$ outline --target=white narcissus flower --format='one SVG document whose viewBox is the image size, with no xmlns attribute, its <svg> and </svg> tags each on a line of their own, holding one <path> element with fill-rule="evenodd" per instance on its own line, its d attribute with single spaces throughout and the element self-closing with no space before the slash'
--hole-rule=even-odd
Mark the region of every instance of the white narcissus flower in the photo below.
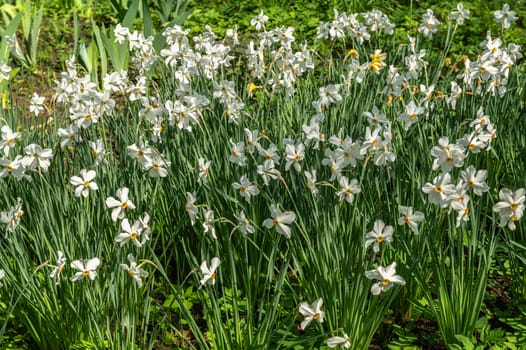
<svg viewBox="0 0 526 350">
<path fill-rule="evenodd" d="M 398 211 L 402 216 L 398 218 L 398 225 L 408 225 L 411 230 L 416 234 L 418 234 L 418 223 L 424 220 L 424 214 L 419 211 L 414 211 L 412 207 L 402 206 L 398 205 Z"/>
<path fill-rule="evenodd" d="M 218 267 L 220 264 L 220 259 L 216 257 L 214 257 L 211 261 L 210 266 L 208 266 L 208 264 L 206 260 L 201 263 L 200 268 L 202 275 L 203 273 L 203 277 L 200 281 L 200 285 L 199 289 L 203 287 L 206 284 L 210 284 L 214 285 L 217 277 L 216 271 Z"/>
<path fill-rule="evenodd" d="M 2 280 L 5 278 L 5 271 L 2 269 L 0 269 L 0 289 L 3 285 L 1 281 Z"/>
<path fill-rule="evenodd" d="M 500 201 L 493 206 L 493 211 L 499 214 L 500 220 L 499 226 L 502 227 L 507 226 L 512 230 L 516 229 L 515 222 L 523 216 L 525 205 L 526 196 L 526 192 L 524 188 L 519 189 L 514 192 L 506 188 L 502 188 L 499 193 L 499 197 Z"/>
<path fill-rule="evenodd" d="M 128 276 L 134 279 L 140 289 L 142 286 L 142 278 L 146 278 L 149 276 L 148 272 L 147 272 L 139 266 L 137 264 L 132 254 L 128 254 L 128 259 L 130 263 L 129 265 L 125 264 L 120 264 L 121 268 L 127 272 Z"/>
<path fill-rule="evenodd" d="M 0 79 L 7 80 L 9 80 L 10 76 L 9 73 L 11 72 L 12 68 L 2 61 L 0 61 Z"/>
<path fill-rule="evenodd" d="M 123 232 L 120 233 L 114 240 L 119 243 L 121 247 L 129 241 L 131 241 L 134 245 L 138 247 L 142 247 L 143 243 L 139 239 L 142 234 L 142 230 L 143 226 L 140 220 L 138 220 L 131 226 L 127 218 L 124 218 L 121 222 L 121 227 Z"/>
<path fill-rule="evenodd" d="M 270 209 L 271 213 L 271 218 L 264 219 L 263 226 L 270 229 L 270 228 L 274 227 L 278 233 L 283 234 L 285 237 L 290 239 L 291 235 L 291 230 L 287 225 L 292 223 L 296 217 L 295 213 L 291 211 L 282 212 L 276 205 L 271 205 Z"/>
<path fill-rule="evenodd" d="M 20 132 L 13 132 L 9 126 L 8 125 L 4 125 L 0 130 L 1 130 L 0 151 L 3 151 L 4 155 L 4 156 L 8 156 L 9 152 L 10 149 L 15 147 L 16 143 L 16 139 L 18 139 L 22 137 L 22 133 Z"/>
<path fill-rule="evenodd" d="M 100 264 L 100 260 L 97 258 L 92 258 L 84 261 L 78 260 L 71 262 L 71 267 L 79 271 L 73 276 L 69 279 L 73 282 L 83 278 L 87 277 L 91 280 L 95 279 L 97 275 L 97 269 Z"/>
<path fill-rule="evenodd" d="M 317 177 L 316 176 L 316 170 L 312 169 L 311 172 L 307 171 L 304 171 L 304 174 L 307 180 L 305 184 L 306 188 L 310 191 L 313 196 L 315 196 L 318 194 L 318 190 L 316 186 Z"/>
<path fill-rule="evenodd" d="M 108 197 L 106 200 L 106 204 L 109 209 L 113 208 L 111 216 L 113 221 L 117 221 L 117 219 L 123 219 L 125 216 L 125 209 L 135 209 L 135 205 L 128 198 L 129 189 L 126 186 L 117 190 L 117 196 L 118 200 L 113 197 Z"/>
<path fill-rule="evenodd" d="M 428 194 L 428 198 L 431 203 L 439 205 L 443 208 L 447 207 L 449 204 L 449 195 L 455 192 L 455 186 L 450 183 L 451 177 L 450 173 L 443 173 L 434 178 L 433 183 L 427 183 L 422 187 L 422 191 L 427 194 Z"/>
<path fill-rule="evenodd" d="M 45 99 L 44 95 L 43 97 L 39 96 L 35 91 L 32 98 L 31 97 L 30 105 L 29 109 L 31 113 L 37 116 L 42 112 L 45 110 L 43 106 Z"/>
<path fill-rule="evenodd" d="M 385 267 L 380 266 L 374 270 L 366 271 L 365 274 L 367 278 L 379 280 L 379 282 L 374 284 L 371 288 L 371 292 L 373 295 L 377 295 L 390 289 L 396 284 L 405 285 L 405 280 L 400 276 L 396 274 L 396 262 L 393 262 L 392 264 L 384 268 Z"/>
<path fill-rule="evenodd" d="M 216 231 L 214 225 L 213 227 L 214 215 L 214 211 L 208 208 L 204 209 L 203 210 L 203 215 L 204 221 L 202 225 L 203 225 L 204 232 L 207 233 L 209 232 L 213 239 L 217 239 Z"/>
<path fill-rule="evenodd" d="M 254 233 L 255 232 L 255 228 L 251 225 L 250 221 L 246 216 L 244 212 L 245 211 L 241 211 L 239 215 L 234 215 L 235 217 L 238 221 L 238 227 L 240 231 L 244 234 L 250 233 Z"/>
<path fill-rule="evenodd" d="M 257 186 L 250 182 L 246 174 L 241 177 L 241 178 L 238 184 L 238 182 L 233 183 L 232 186 L 234 189 L 239 190 L 240 195 L 248 202 L 250 203 L 251 196 L 255 196 L 259 194 L 259 190 Z"/>
<path fill-rule="evenodd" d="M 92 180 L 96 177 L 96 173 L 94 170 L 90 170 L 82 169 L 80 172 L 80 176 L 75 176 L 71 177 L 70 182 L 73 186 L 76 186 L 75 191 L 75 196 L 79 197 L 81 196 L 87 197 L 89 193 L 89 190 L 98 190 L 98 185 Z"/>
<path fill-rule="evenodd" d="M 47 148 L 43 150 L 41 146 L 35 144 L 31 144 L 26 146 L 24 150 L 26 154 L 22 159 L 22 164 L 26 169 L 31 170 L 35 170 L 40 169 L 44 172 L 46 172 L 50 166 L 50 162 L 53 157 L 53 153 L 51 149 Z"/>
<path fill-rule="evenodd" d="M 349 338 L 347 334 L 346 335 L 345 332 L 343 337 L 335 336 L 328 339 L 327 340 L 327 344 L 329 348 L 334 348 L 340 345 L 344 348 L 347 349 L 351 347 L 351 343 Z"/>
<path fill-rule="evenodd" d="M 187 200 L 184 206 L 184 209 L 188 214 L 190 218 L 191 223 L 192 227 L 195 223 L 195 220 L 198 214 L 198 209 L 195 205 L 195 200 L 196 202 L 195 196 L 195 192 L 191 193 L 190 192 L 186 192 L 187 198 Z"/>
<path fill-rule="evenodd" d="M 487 192 L 489 189 L 488 185 L 486 184 L 487 172 L 486 170 L 476 170 L 473 166 L 469 166 L 465 171 L 461 171 L 461 175 L 462 179 L 467 187 L 473 189 L 473 193 L 476 195 L 481 196 L 483 192 Z"/>
<path fill-rule="evenodd" d="M 495 19 L 497 23 L 501 23 L 503 28 L 506 29 L 510 28 L 511 24 L 517 20 L 518 18 L 515 12 L 510 10 L 510 8 L 508 4 L 504 4 L 502 10 L 495 11 L 494 13 Z"/>
<path fill-rule="evenodd" d="M 200 157 L 198 160 L 199 173 L 198 176 L 199 181 L 203 183 L 206 183 L 209 174 L 209 170 L 211 162 L 210 160 L 204 160 L 206 159 Z"/>
<path fill-rule="evenodd" d="M 376 220 L 374 224 L 373 230 L 367 233 L 365 243 L 366 248 L 374 243 L 373 248 L 374 253 L 378 253 L 380 249 L 380 244 L 384 242 L 390 243 L 393 239 L 392 236 L 394 231 L 393 227 L 389 225 L 385 227 L 385 223 L 381 220 Z"/>
<path fill-rule="evenodd" d="M 347 177 L 343 176 L 341 176 L 339 180 L 339 181 L 341 188 L 336 194 L 339 196 L 341 202 L 345 199 L 348 203 L 352 203 L 354 198 L 354 195 L 361 192 L 361 187 L 360 189 L 359 183 L 357 179 L 353 179 L 349 181 Z"/>
<path fill-rule="evenodd" d="M 64 257 L 62 252 L 61 251 L 57 251 L 57 264 L 56 266 L 50 274 L 50 278 L 56 279 L 56 284 L 59 284 L 59 277 L 60 273 L 64 270 L 65 264 L 67 259 Z"/>
<path fill-rule="evenodd" d="M 311 306 L 306 302 L 302 302 L 299 307 L 299 312 L 306 318 L 301 322 L 300 327 L 303 331 L 313 320 L 323 324 L 324 312 L 320 310 L 323 303 L 322 298 L 318 298 Z"/>
</svg>

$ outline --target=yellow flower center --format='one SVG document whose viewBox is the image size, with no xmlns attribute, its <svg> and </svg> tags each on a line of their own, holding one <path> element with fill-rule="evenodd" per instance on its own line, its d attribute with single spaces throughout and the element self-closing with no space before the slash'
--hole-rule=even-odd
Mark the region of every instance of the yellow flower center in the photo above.
<svg viewBox="0 0 526 350">
<path fill-rule="evenodd" d="M 403 220 L 405 224 L 407 224 L 411 222 L 410 218 L 408 216 L 404 216 Z"/>
<path fill-rule="evenodd" d="M 381 281 L 382 285 L 386 286 L 390 284 L 390 280 L 386 278 L 385 278 Z"/>
<path fill-rule="evenodd" d="M 240 187 L 240 189 L 239 189 L 241 193 L 243 193 L 247 190 L 246 189 L 245 187 Z"/>
<path fill-rule="evenodd" d="M 440 185 L 436 185 L 438 186 L 435 186 L 434 190 L 437 194 L 438 193 L 442 192 L 442 187 Z"/>
<path fill-rule="evenodd" d="M 511 203 L 510 206 L 510 210 L 516 210 L 518 206 L 518 203 Z"/>
<path fill-rule="evenodd" d="M 320 317 L 320 313 L 315 313 L 312 318 L 314 319 L 312 320 L 316 320 L 315 321 L 319 319 Z"/>
<path fill-rule="evenodd" d="M 273 220 L 273 224 L 274 226 L 278 226 L 280 223 L 280 222 L 277 218 Z"/>
<path fill-rule="evenodd" d="M 132 232 L 130 235 L 130 239 L 133 240 L 137 239 L 138 235 L 137 232 Z"/>
<path fill-rule="evenodd" d="M 10 165 L 7 165 L 6 168 L 7 172 L 10 173 L 12 172 L 14 168 Z"/>
<path fill-rule="evenodd" d="M 84 181 L 83 185 L 86 189 L 87 188 L 90 186 L 90 182 L 88 181 Z"/>
<path fill-rule="evenodd" d="M 121 205 L 122 210 L 123 209 L 126 209 L 127 207 L 127 202 L 123 202 Z"/>
<path fill-rule="evenodd" d="M 90 271 L 88 270 L 84 270 L 82 273 L 83 276 L 86 277 L 88 276 Z"/>
<path fill-rule="evenodd" d="M 346 189 L 344 193 L 346 194 L 344 195 L 351 195 L 352 194 L 352 190 L 348 188 L 349 189 Z"/>
<path fill-rule="evenodd" d="M 295 163 L 296 162 L 299 162 L 301 159 L 302 158 L 298 155 L 297 154 L 294 158 Z"/>
<path fill-rule="evenodd" d="M 469 180 L 467 183 L 469 187 L 474 187 L 474 181 L 473 180 Z"/>
<path fill-rule="evenodd" d="M 384 241 L 384 237 L 382 236 L 380 236 L 376 238 L 376 242 L 378 243 L 382 243 Z"/>
<path fill-rule="evenodd" d="M 14 144 L 14 139 L 9 139 L 7 142 L 7 144 L 11 146 L 12 145 Z"/>
</svg>

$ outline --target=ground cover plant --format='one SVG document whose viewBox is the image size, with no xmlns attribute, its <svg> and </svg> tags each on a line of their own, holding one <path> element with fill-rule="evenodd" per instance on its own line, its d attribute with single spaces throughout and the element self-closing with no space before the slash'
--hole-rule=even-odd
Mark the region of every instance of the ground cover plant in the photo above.
<svg viewBox="0 0 526 350">
<path fill-rule="evenodd" d="M 524 204 L 525 97 L 521 47 L 503 35 L 520 21 L 511 4 L 494 9 L 492 15 L 501 32 L 488 32 L 470 52 L 449 52 L 458 34 L 473 17 L 461 3 L 444 15 L 427 8 L 412 29 L 398 32 L 397 24 L 379 9 L 353 13 L 334 10 L 330 20 L 319 23 L 313 36 L 299 42 L 292 26 L 274 26 L 263 10 L 251 19 L 244 33 L 232 28 L 219 35 L 210 25 L 195 33 L 176 23 L 185 19 L 184 6 L 152 12 L 143 2 L 133 1 L 126 5 L 112 2 L 120 21 L 110 29 L 92 22 L 93 40 L 64 61 L 64 71 L 54 79 L 52 97 L 35 94 L 20 108 L 10 84 L 21 56 L 30 68 L 37 59 L 17 54 L 17 14 L 3 31 L 1 73 L 5 99 L 1 109 L 0 172 L 0 227 L 5 233 L 0 251 L 1 338 L 5 346 L 50 349 L 134 348 L 261 349 L 473 348 L 520 349 L 526 345 Z M 28 44 L 36 32 L 28 30 Z"/>
</svg>

